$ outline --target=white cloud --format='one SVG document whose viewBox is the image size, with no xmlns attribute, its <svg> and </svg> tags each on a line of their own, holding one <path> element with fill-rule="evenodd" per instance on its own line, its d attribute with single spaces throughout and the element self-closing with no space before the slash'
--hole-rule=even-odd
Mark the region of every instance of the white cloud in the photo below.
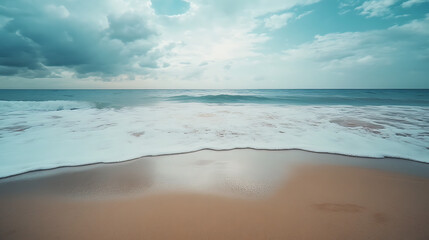
<svg viewBox="0 0 429 240">
<path fill-rule="evenodd" d="M 297 5 L 304 5 L 313 3 L 319 0 L 295 1 L 288 1 L 274 0 L 269 2 L 261 0 L 239 0 L 235 1 L 219 0 L 204 1 L 196 0 L 191 2 L 191 9 L 183 15 L 173 18 L 169 17 L 157 16 L 156 20 L 160 27 L 162 41 L 159 45 L 172 46 L 163 52 L 162 56 L 159 60 L 159 64 L 167 67 L 150 70 L 150 77 L 164 81 L 174 79 L 179 82 L 184 81 L 188 83 L 195 79 L 205 82 L 215 78 L 230 68 L 224 68 L 225 64 L 234 63 L 262 56 L 258 48 L 270 38 L 266 34 L 253 32 L 262 23 L 259 16 L 269 14 L 273 12 L 284 11 Z M 271 27 L 278 27 L 280 23 L 276 25 L 273 21 Z M 214 68 L 218 69 L 213 72 Z M 210 71 L 211 75 L 207 75 Z"/>
<path fill-rule="evenodd" d="M 361 11 L 360 15 L 365 15 L 368 17 L 377 17 L 384 16 L 390 14 L 390 7 L 394 5 L 394 4 L 398 2 L 398 0 L 368 0 L 370 1 L 366 1 L 355 9 Z"/>
<path fill-rule="evenodd" d="M 312 13 L 314 11 L 311 10 L 309 11 L 307 11 L 297 16 L 296 19 L 298 20 Z"/>
<path fill-rule="evenodd" d="M 419 55 L 421 48 L 415 48 L 416 45 L 429 49 L 429 15 L 427 17 L 421 20 L 415 20 L 403 25 L 396 25 L 385 30 L 379 30 L 363 32 L 356 32 L 334 33 L 316 36 L 314 41 L 303 44 L 298 48 L 287 50 L 285 53 L 287 58 L 294 59 L 305 59 L 321 63 L 323 65 L 331 65 L 337 68 L 343 67 L 342 63 L 347 63 L 346 66 L 354 66 L 349 63 L 358 64 L 372 62 L 379 58 L 381 64 L 397 60 L 393 55 L 398 54 L 407 54 L 409 59 Z"/>
<path fill-rule="evenodd" d="M 287 22 L 295 15 L 292 13 L 283 13 L 285 14 L 277 15 L 273 15 L 269 17 L 264 20 L 265 26 L 267 28 L 271 30 L 274 30 L 279 29 L 285 26 L 286 26 Z"/>
<path fill-rule="evenodd" d="M 409 14 L 401 14 L 399 15 L 395 15 L 394 18 L 401 18 L 408 17 L 411 15 Z"/>
<path fill-rule="evenodd" d="M 391 46 L 378 44 L 381 42 L 378 35 L 373 32 L 349 32 L 345 33 L 336 33 L 316 36 L 314 41 L 309 43 L 304 44 L 297 48 L 285 51 L 285 59 L 297 61 L 310 62 L 317 65 L 319 69 L 332 71 L 336 69 L 343 69 L 359 67 L 361 65 L 367 65 L 378 61 L 382 63 L 381 58 L 392 51 Z"/>
<path fill-rule="evenodd" d="M 427 2 L 429 2 L 429 0 L 409 0 L 401 4 L 402 7 L 407 8 L 411 7 L 415 5 Z"/>
<path fill-rule="evenodd" d="M 388 29 L 393 32 L 399 32 L 404 34 L 415 35 L 423 36 L 428 35 L 429 37 L 429 12 L 424 19 L 419 19 L 413 20 L 410 22 L 406 24 L 402 25 L 398 25 L 392 26 L 392 27 Z M 429 38 L 428 38 L 426 42 L 429 42 Z M 410 38 L 410 41 L 412 44 L 413 40 L 412 42 Z M 429 46 L 425 46 L 428 47 L 429 49 Z"/>
</svg>

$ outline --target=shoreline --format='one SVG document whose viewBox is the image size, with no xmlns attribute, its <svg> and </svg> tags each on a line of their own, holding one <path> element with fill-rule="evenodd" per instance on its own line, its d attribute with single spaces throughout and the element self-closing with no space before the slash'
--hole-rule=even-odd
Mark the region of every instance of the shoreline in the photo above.
<svg viewBox="0 0 429 240">
<path fill-rule="evenodd" d="M 11 178 L 27 174 L 41 172 L 49 171 L 58 169 L 69 168 L 76 168 L 88 166 L 101 165 L 106 165 L 122 163 L 137 161 L 146 158 L 156 157 L 171 156 L 195 153 L 203 151 L 208 151 L 221 152 L 239 150 L 271 151 L 273 152 L 282 151 L 298 151 L 317 154 L 322 154 L 349 157 L 367 159 L 395 159 L 403 161 L 413 162 L 421 164 L 429 165 L 429 162 L 427 162 L 406 158 L 388 156 L 378 157 L 362 156 L 338 153 L 326 152 L 322 152 L 303 149 L 297 148 L 275 149 L 258 148 L 248 147 L 237 147 L 239 148 L 222 149 L 204 148 L 190 151 L 174 153 L 170 153 L 150 155 L 146 155 L 130 159 L 111 162 L 96 162 L 84 164 L 72 165 L 65 165 L 49 168 L 44 168 L 31 170 L 23 172 L 2 177 L 0 177 L 0 181 Z"/>
<path fill-rule="evenodd" d="M 390 158 L 375 159 L 306 152 L 297 150 L 271 151 L 240 149 L 241 150 L 217 151 L 204 150 L 191 153 L 139 158 L 132 161 L 109 164 L 94 164 L 89 166 L 62 168 L 25 174 L 0 181 L 0 238 L 9 239 L 39 238 L 44 239 L 170 239 L 380 239 L 425 239 L 429 234 L 426 224 L 429 220 L 429 165 L 416 162 Z"/>
</svg>

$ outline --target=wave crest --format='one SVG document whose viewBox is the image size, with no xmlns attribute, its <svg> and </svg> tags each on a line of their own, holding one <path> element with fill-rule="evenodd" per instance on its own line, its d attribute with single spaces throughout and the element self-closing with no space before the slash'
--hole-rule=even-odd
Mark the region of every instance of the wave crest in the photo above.
<svg viewBox="0 0 429 240">
<path fill-rule="evenodd" d="M 29 111 L 56 111 L 67 110 L 84 109 L 88 109 L 93 107 L 91 103 L 79 101 L 0 101 L 0 113 L 16 112 Z"/>
<path fill-rule="evenodd" d="M 253 102 L 258 103 L 265 102 L 276 101 L 276 98 L 265 97 L 252 95 L 237 95 L 223 94 L 220 94 L 216 95 L 193 96 L 189 95 L 181 95 L 170 97 L 169 96 L 169 100 L 173 101 L 188 102 L 215 103 L 251 103 Z"/>
</svg>

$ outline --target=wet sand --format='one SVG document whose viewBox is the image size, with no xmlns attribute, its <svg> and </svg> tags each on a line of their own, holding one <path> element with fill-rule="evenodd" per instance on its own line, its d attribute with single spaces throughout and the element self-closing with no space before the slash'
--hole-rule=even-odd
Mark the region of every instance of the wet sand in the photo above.
<svg viewBox="0 0 429 240">
<path fill-rule="evenodd" d="M 429 165 L 402 159 L 387 158 L 381 159 L 361 158 L 331 154 L 314 153 L 295 150 L 290 151 L 270 151 L 243 149 L 228 151 L 214 151 L 206 150 L 193 153 L 143 158 L 118 164 L 101 164 L 34 172 L 0 180 L 0 239 L 429 239 Z"/>
</svg>

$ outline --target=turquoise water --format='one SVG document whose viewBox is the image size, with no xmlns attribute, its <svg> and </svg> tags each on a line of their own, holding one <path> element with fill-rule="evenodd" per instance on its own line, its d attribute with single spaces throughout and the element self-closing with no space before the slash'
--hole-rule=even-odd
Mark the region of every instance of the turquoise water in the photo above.
<svg viewBox="0 0 429 240">
<path fill-rule="evenodd" d="M 0 100 L 7 101 L 50 101 L 54 100 L 73 101 L 81 101 L 92 102 L 99 108 L 112 107 L 116 108 L 149 104 L 153 104 L 165 101 L 182 102 L 191 103 L 189 102 L 222 104 L 237 103 L 272 104 L 303 105 L 351 105 L 355 106 L 374 105 L 429 106 L 429 90 L 0 90 Z"/>
</svg>

